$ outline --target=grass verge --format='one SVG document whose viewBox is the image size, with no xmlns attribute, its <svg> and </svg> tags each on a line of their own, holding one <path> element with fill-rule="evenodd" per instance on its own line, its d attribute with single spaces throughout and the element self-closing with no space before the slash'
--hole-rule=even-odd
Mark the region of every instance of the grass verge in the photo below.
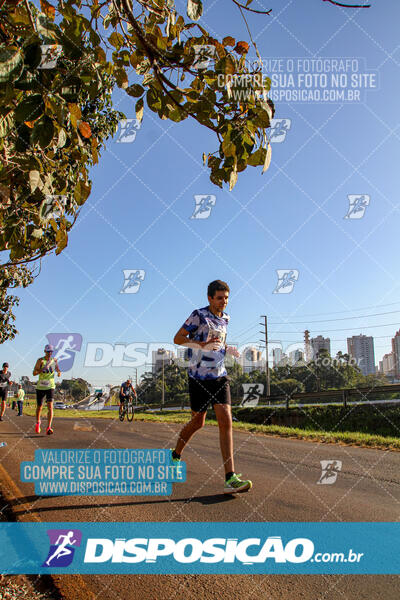
<svg viewBox="0 0 400 600">
<path fill-rule="evenodd" d="M 243 422 L 233 422 L 233 429 L 254 433 L 307 441 L 356 446 L 386 450 L 400 451 L 400 438 L 353 432 L 330 432 L 314 430 L 307 430 L 291 427 L 272 425 L 262 425 Z M 134 421 L 175 423 L 179 424 L 188 422 L 189 411 L 175 411 L 151 413 L 142 412 L 136 413 Z M 110 419 L 118 419 L 118 411 L 95 411 L 59 410 L 55 409 L 55 418 L 60 417 L 83 419 L 97 418 Z M 26 407 L 23 413 L 34 417 L 34 407 Z M 206 424 L 217 426 L 217 421 L 212 419 L 207 419 Z M 45 410 L 42 419 L 47 414 Z"/>
</svg>

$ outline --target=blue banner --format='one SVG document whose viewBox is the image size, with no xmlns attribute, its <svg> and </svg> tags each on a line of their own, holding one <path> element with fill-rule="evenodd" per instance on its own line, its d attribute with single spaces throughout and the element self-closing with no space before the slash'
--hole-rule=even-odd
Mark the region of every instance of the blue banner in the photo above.
<svg viewBox="0 0 400 600">
<path fill-rule="evenodd" d="M 217 574 L 400 574 L 400 523 L 240 523 L 236 522 L 200 523 L 78 523 L 0 523 L 0 561 L 2 574 L 15 574 L 75 573 L 84 574 L 184 574 L 188 573 Z"/>
<path fill-rule="evenodd" d="M 35 494 L 42 496 L 60 495 L 111 496 L 134 495 L 149 496 L 172 495 L 172 484 L 186 481 L 186 467 L 185 462 L 173 463 L 170 449 L 63 449 L 49 450 L 37 449 L 34 461 L 20 462 L 20 481 L 35 483 Z"/>
</svg>

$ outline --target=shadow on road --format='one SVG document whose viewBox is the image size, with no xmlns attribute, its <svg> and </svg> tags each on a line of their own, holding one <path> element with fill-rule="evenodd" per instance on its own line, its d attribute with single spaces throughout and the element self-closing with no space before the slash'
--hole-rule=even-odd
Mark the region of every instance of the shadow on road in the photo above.
<svg viewBox="0 0 400 600">
<path fill-rule="evenodd" d="M 128 506 L 145 505 L 169 503 L 175 504 L 180 503 L 188 504 L 192 502 L 196 502 L 205 505 L 211 505 L 234 500 L 234 495 L 216 494 L 212 495 L 184 498 L 180 498 L 153 500 L 134 501 L 120 502 L 96 503 L 96 507 L 101 508 L 121 507 Z M 42 507 L 34 506 L 28 510 L 33 513 L 42 513 L 52 511 L 79 510 L 84 509 L 93 510 L 93 504 L 69 504 L 66 506 L 48 506 Z M 66 496 L 39 496 L 33 495 L 20 498 L 10 502 L 10 506 L 17 507 L 21 504 L 26 504 L 30 503 L 34 504 L 38 501 L 47 498 L 61 498 Z M 16 517 L 25 513 L 26 511 L 18 511 L 13 511 Z M 95 498 L 94 496 L 86 498 Z"/>
</svg>

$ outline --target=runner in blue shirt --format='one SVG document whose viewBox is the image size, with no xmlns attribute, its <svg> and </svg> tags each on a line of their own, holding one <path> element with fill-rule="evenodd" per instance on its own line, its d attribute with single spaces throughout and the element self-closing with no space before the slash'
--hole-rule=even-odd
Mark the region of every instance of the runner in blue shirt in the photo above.
<svg viewBox="0 0 400 600">
<path fill-rule="evenodd" d="M 230 290 L 228 284 L 217 279 L 208 285 L 208 306 L 194 311 L 175 335 L 174 343 L 189 348 L 188 357 L 189 392 L 192 418 L 181 431 L 175 449 L 172 454 L 173 461 L 179 461 L 184 448 L 195 432 L 204 426 L 208 405 L 213 406 L 218 423 L 220 435 L 220 446 L 225 472 L 224 493 L 234 493 L 248 491 L 252 486 L 252 482 L 248 480 L 241 480 L 234 470 L 231 402 L 229 382 L 224 362 L 226 352 L 238 358 L 239 354 L 235 348 L 226 346 L 225 342 L 228 322 L 230 317 L 223 311 L 227 304 Z"/>
</svg>

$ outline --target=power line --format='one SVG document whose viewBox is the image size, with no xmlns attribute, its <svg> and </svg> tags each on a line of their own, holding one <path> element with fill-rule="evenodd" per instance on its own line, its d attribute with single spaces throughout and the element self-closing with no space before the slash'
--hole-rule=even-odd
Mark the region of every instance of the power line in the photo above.
<svg viewBox="0 0 400 600">
<path fill-rule="evenodd" d="M 350 329 L 351 332 L 355 329 L 364 329 L 382 327 L 390 326 L 395 327 L 399 327 L 399 322 L 395 323 L 387 324 L 379 324 L 367 326 L 358 326 L 351 328 Z M 325 333 L 329 332 L 342 331 L 349 331 L 349 330 L 349 328 L 342 328 L 340 329 L 330 329 L 332 330 L 324 329 L 320 329 Z M 294 332 L 288 331 L 290 332 L 273 332 L 274 334 L 277 333 L 281 334 L 294 333 L 304 333 L 302 332 Z"/>
<path fill-rule="evenodd" d="M 380 313 L 375 313 L 368 315 L 361 315 L 357 316 L 345 317 L 333 319 L 322 320 L 310 321 L 297 321 L 289 322 L 269 323 L 272 325 L 288 325 L 305 324 L 320 323 L 336 321 L 350 320 L 354 319 L 363 318 L 369 318 L 369 317 L 385 315 L 399 313 L 400 309 L 396 311 L 392 311 Z"/>
<path fill-rule="evenodd" d="M 301 315 L 297 315 L 297 317 L 305 318 L 310 317 L 328 315 L 340 314 L 348 312 L 353 312 L 361 310 L 366 310 L 396 305 L 400 304 L 400 300 L 392 303 L 379 305 L 374 305 L 365 307 L 361 307 L 339 311 L 328 312 L 322 313 L 317 313 Z M 286 318 L 292 318 L 296 315 L 291 315 Z M 285 318 L 287 317 L 282 317 Z"/>
</svg>

